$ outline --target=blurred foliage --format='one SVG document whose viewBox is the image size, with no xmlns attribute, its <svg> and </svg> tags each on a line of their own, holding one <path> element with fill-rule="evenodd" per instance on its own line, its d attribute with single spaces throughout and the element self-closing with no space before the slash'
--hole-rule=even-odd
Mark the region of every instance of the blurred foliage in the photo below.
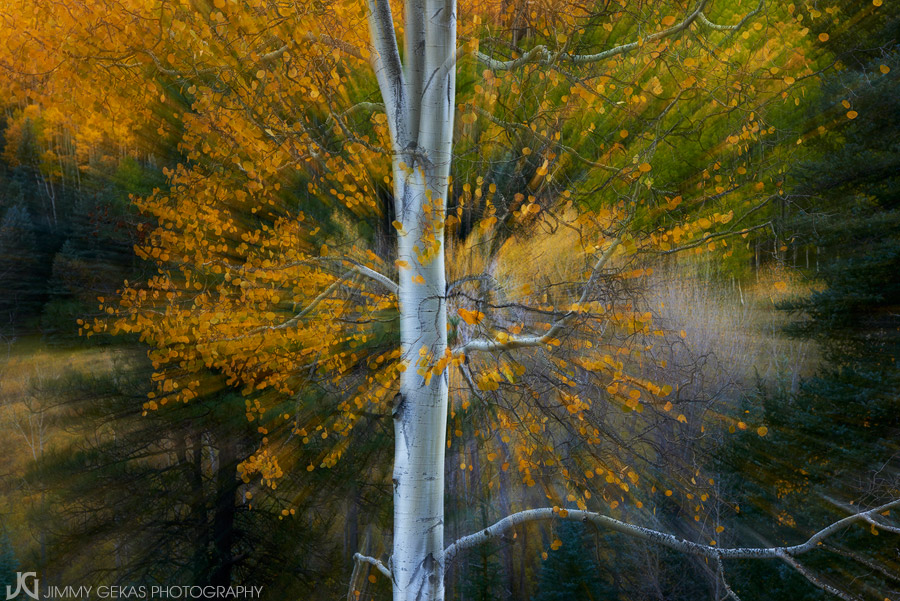
<svg viewBox="0 0 900 601">
<path fill-rule="evenodd" d="M 900 18 L 889 11 L 865 13 L 866 2 L 840 2 L 843 15 L 868 15 L 833 34 L 827 46 L 844 67 L 823 77 L 815 95 L 801 106 L 773 108 L 769 118 L 806 135 L 805 162 L 786 172 L 784 201 L 765 208 L 779 235 L 755 233 L 729 257 L 714 256 L 718 277 L 747 278 L 761 262 L 790 267 L 812 290 L 780 304 L 797 318 L 790 331 L 819 342 L 826 360 L 816 375 L 796 384 L 764 382 L 733 413 L 749 412 L 768 429 L 764 437 L 751 427 L 697 450 L 730 506 L 722 508 L 720 544 L 797 542 L 858 504 L 872 504 L 896 480 L 900 418 L 896 358 L 900 348 L 900 98 L 898 94 Z M 234 466 L 255 450 L 263 434 L 244 420 L 245 398 L 218 389 L 188 404 L 141 416 L 151 373 L 127 337 L 114 343 L 133 357 L 109 373 L 58 373 L 32 390 L 54 413 L 55 443 L 19 477 L 4 482 L 6 498 L 27 502 L 27 510 L 3 520 L 25 517 L 36 538 L 0 536 L 0 588 L 22 564 L 97 582 L 144 583 L 178 578 L 181 583 L 227 582 L 265 585 L 268 598 L 331 598 L 344 593 L 354 551 L 382 555 L 389 545 L 359 525 L 389 526 L 390 418 L 371 414 L 353 432 L 354 453 L 328 470 L 304 471 L 319 460 L 325 444 L 316 440 L 292 457 L 295 466 L 275 490 L 253 497 L 254 488 L 236 477 Z M 25 109 L 3 126 L 5 152 L 0 160 L 0 334 L 3 342 L 39 334 L 48 343 L 70 346 L 90 344 L 78 335 L 75 321 L 97 315 L 97 296 L 107 296 L 148 267 L 136 260 L 131 248 L 144 240 L 129 195 L 144 197 L 167 182 L 161 171 L 181 159 L 172 142 L 157 140 L 157 154 L 137 160 L 108 150 L 69 164 L 66 156 L 49 157 L 40 144 L 46 124 Z M 721 594 L 707 565 L 614 536 L 594 536 L 579 525 L 557 525 L 558 548 L 537 528 L 521 535 L 522 556 L 548 549 L 546 561 L 529 563 L 502 544 L 473 550 L 451 590 L 459 601 L 529 597 L 537 601 L 691 599 Z M 727 579 L 743 599 L 812 601 L 827 598 L 790 568 L 769 563 L 735 561 L 725 565 Z M 691 144 L 671 149 L 653 170 L 657 183 L 693 184 L 693 165 L 709 161 L 708 148 L 724 132 L 704 129 Z M 469 161 L 457 167 L 461 178 L 484 173 L 508 204 L 541 167 L 537 155 L 516 172 L 512 160 Z M 302 195 L 304 212 L 329 235 L 339 231 L 347 215 L 344 206 L 308 193 L 310 182 L 297 175 L 279 198 L 292 210 Z M 630 514 L 697 541 L 708 529 L 660 491 L 642 498 L 655 511 Z M 890 590 L 891 577 L 871 573 L 862 563 L 822 551 L 803 560 L 817 573 L 838 584 L 855 578 Z M 877 529 L 855 525 L 833 541 L 840 552 L 860 555 Z M 361 238 L 375 248 L 393 218 L 386 212 L 381 222 L 363 221 L 358 227 Z M 325 414 L 335 398 L 323 385 L 301 400 Z M 456 233 L 464 238 L 486 207 L 469 204 Z M 298 398 L 283 396 L 274 401 L 275 414 L 290 413 Z M 379 575 L 367 591 L 375 598 L 386 598 L 387 585 Z M 384 346 L 389 325 L 380 323 L 370 346 Z M 588 113 L 566 127 L 589 126 L 604 119 Z M 461 523 L 477 522 L 475 511 L 458 512 Z M 899 571 L 897 558 L 871 555 Z M 460 80 L 464 90 L 475 85 L 467 71 Z M 501 493 L 478 490 L 487 504 Z M 574 167 L 568 177 L 575 182 L 583 175 Z M 392 260 L 382 241 L 379 256 Z M 652 189 L 660 204 L 667 193 Z"/>
</svg>

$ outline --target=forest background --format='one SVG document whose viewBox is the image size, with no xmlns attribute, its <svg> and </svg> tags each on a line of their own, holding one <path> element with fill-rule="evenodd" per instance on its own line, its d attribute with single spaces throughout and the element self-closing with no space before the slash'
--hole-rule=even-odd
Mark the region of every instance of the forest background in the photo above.
<svg viewBox="0 0 900 601">
<path fill-rule="evenodd" d="M 653 164 L 636 162 L 632 176 L 666 215 L 678 209 L 685 226 L 681 250 L 644 247 L 618 268 L 618 293 L 662 335 L 646 352 L 661 399 L 652 430 L 633 420 L 638 406 L 610 391 L 601 421 L 610 440 L 579 490 L 559 483 L 566 464 L 514 440 L 486 441 L 478 426 L 522 376 L 513 360 L 455 382 L 465 400 L 452 409 L 446 464 L 446 531 L 458 538 L 522 508 L 602 503 L 603 513 L 705 544 L 768 546 L 802 542 L 825 524 L 896 495 L 900 474 L 897 352 L 900 341 L 900 86 L 900 14 L 890 3 L 846 1 L 789 5 L 804 42 L 785 41 L 784 57 L 801 47 L 805 71 L 797 78 L 765 65 L 780 88 L 767 137 L 716 122 Z M 353 554 L 385 557 L 390 554 L 392 433 L 390 405 L 366 407 L 355 429 L 329 431 L 341 404 L 354 399 L 358 375 L 350 372 L 345 387 L 311 377 L 301 392 L 242 387 L 226 370 L 211 368 L 186 402 L 157 407 L 159 349 L 138 332 L 113 335 L 103 327 L 125 282 L 152 282 L 161 256 L 146 252 L 159 222 L 159 191 L 178 185 L 184 163 L 202 163 L 190 121 L 196 99 L 175 73 L 179 57 L 146 59 L 140 75 L 155 102 L 139 101 L 129 122 L 118 120 L 121 99 L 95 100 L 75 112 L 64 100 L 72 85 L 95 86 L 111 74 L 64 66 L 37 74 L 23 69 L 21 36 L 37 13 L 14 1 L 0 10 L 4 40 L 0 172 L 0 532 L 0 591 L 20 570 L 40 572 L 43 584 L 262 584 L 266 598 L 339 598 L 389 598 L 391 581 Z M 729 594 L 716 564 L 612 532 L 562 522 L 534 523 L 459 557 L 446 576 L 447 599 L 620 600 L 720 599 Z M 808 573 L 858 598 L 900 599 L 899 532 L 887 521 L 849 526 L 802 560 Z M 394 229 L 384 186 L 372 208 L 349 208 L 310 176 L 278 173 L 273 213 L 300 208 L 325 246 L 374 248 L 374 266 L 394 263 Z M 489 147 L 497 113 L 474 102 L 459 120 L 458 178 L 477 191 L 459 188 L 458 231 L 491 233 L 513 188 L 495 156 L 472 158 L 479 141 Z M 572 236 L 538 195 L 516 209 L 531 243 L 526 256 L 511 233 L 493 235 L 502 257 L 551 267 L 507 276 L 518 286 L 569 273 L 565 255 Z M 727 562 L 728 587 L 742 599 L 827 599 L 831 595 L 782 562 L 735 560 Z M 554 148 L 554 134 L 533 129 L 514 138 L 529 149 L 519 166 L 530 186 L 551 171 L 575 179 L 559 158 L 582 150 Z M 742 183 L 740 167 L 726 166 L 719 142 L 741 134 L 764 166 Z M 383 334 L 391 328 L 390 307 L 381 307 L 364 326 L 374 335 L 360 345 L 374 362 L 385 352 Z M 719 221 L 710 225 L 705 206 L 679 206 L 682 191 L 708 181 Z M 462 305 L 450 315 L 451 336 L 461 337 L 485 318 L 477 306 Z M 744 184 L 764 190 L 768 198 L 739 229 L 728 222 L 746 210 L 747 196 L 728 193 Z M 582 453 L 572 433 L 553 431 L 554 453 Z M 614 125 L 613 139 L 624 151 L 639 133 Z M 543 35 L 522 24 L 505 28 L 520 40 Z M 362 116 L 379 136 L 378 107 L 366 105 Z M 722 17 L 734 21 L 755 7 L 735 3 Z M 197 4 L 198 13 L 213 20 L 218 4 Z M 370 151 L 367 139 L 334 154 Z M 461 87 L 480 95 L 480 84 L 461 75 Z M 352 288 L 340 302 L 360 303 L 360 288 Z M 263 421 L 262 405 L 289 425 Z M 289 426 L 314 414 L 318 428 Z M 643 326 L 629 331 L 629 358 Z M 612 6 L 601 16 L 613 20 L 625 8 Z M 552 410 L 578 414 L 564 399 Z M 341 439 L 338 453 L 324 442 L 330 436 Z M 226 244 L 255 243 L 239 233 Z M 259 458 L 269 447 L 278 464 Z"/>
</svg>

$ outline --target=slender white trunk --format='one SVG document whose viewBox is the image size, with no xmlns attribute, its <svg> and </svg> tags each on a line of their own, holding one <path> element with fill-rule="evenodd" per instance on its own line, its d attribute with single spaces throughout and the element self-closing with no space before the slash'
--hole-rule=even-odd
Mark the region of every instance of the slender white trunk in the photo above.
<svg viewBox="0 0 900 601">
<path fill-rule="evenodd" d="M 443 600 L 444 469 L 448 392 L 448 371 L 432 375 L 428 382 L 422 372 L 443 355 L 447 346 L 446 334 L 445 277 L 443 254 L 426 263 L 419 259 L 422 229 L 415 224 L 421 215 L 421 203 L 426 202 L 424 181 L 417 177 L 395 187 L 412 206 L 404 221 L 404 231 L 399 238 L 399 258 L 411 266 L 400 270 L 399 296 L 402 352 L 409 365 L 401 377 L 400 392 L 394 411 L 395 427 L 393 551 L 391 565 L 395 601 Z"/>
<path fill-rule="evenodd" d="M 394 520 L 391 571 L 395 601 L 443 601 L 444 471 L 448 401 L 448 370 L 431 369 L 447 352 L 446 285 L 443 228 L 452 152 L 456 59 L 456 0 L 405 0 L 405 64 L 401 64 L 389 0 L 368 0 L 373 62 L 391 130 L 395 210 L 401 226 L 398 234 L 400 335 L 402 355 L 407 364 L 395 405 Z"/>
</svg>

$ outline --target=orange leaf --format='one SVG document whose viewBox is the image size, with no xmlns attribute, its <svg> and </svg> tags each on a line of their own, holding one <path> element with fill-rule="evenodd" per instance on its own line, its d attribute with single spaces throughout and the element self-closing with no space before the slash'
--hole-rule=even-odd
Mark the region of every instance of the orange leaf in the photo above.
<svg viewBox="0 0 900 601">
<path fill-rule="evenodd" d="M 470 310 L 463 308 L 459 308 L 457 312 L 460 316 L 467 324 L 471 325 L 475 325 L 481 322 L 485 316 L 483 312 L 475 310 Z"/>
</svg>

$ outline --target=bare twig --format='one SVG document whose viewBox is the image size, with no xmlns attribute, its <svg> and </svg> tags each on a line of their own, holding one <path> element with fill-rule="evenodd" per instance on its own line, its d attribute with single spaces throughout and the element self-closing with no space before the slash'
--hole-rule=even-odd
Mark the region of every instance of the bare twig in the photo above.
<svg viewBox="0 0 900 601">
<path fill-rule="evenodd" d="M 384 575 L 388 578 L 392 579 L 391 571 L 386 567 L 382 561 L 372 557 L 363 555 L 359 553 L 355 553 L 353 557 L 356 562 L 363 563 L 368 563 L 374 566 Z"/>
</svg>

